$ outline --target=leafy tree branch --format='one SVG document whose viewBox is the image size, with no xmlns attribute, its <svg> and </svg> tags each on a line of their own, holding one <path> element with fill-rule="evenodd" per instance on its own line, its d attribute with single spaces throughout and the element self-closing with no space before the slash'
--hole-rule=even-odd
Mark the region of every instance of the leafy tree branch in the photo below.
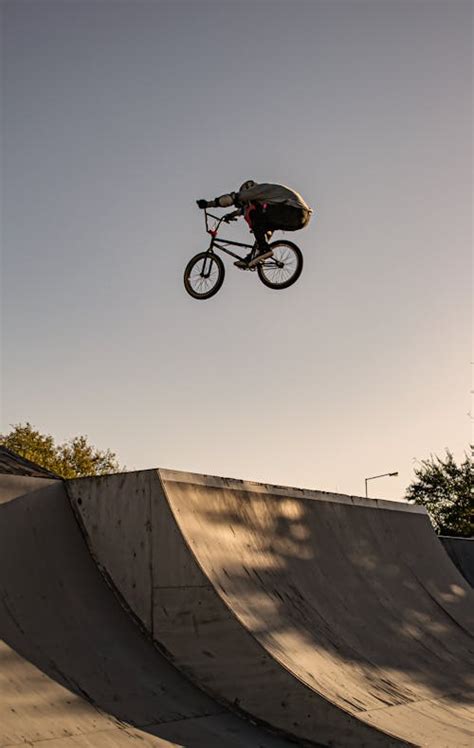
<svg viewBox="0 0 474 748">
<path fill-rule="evenodd" d="M 463 461 L 458 466 L 451 451 L 447 450 L 444 458 L 431 455 L 429 459 L 422 460 L 415 470 L 416 478 L 407 489 L 406 498 L 415 503 L 426 507 L 437 534 L 470 537 L 474 536 L 474 487 L 473 458 L 466 453 Z"/>
<path fill-rule="evenodd" d="M 24 458 L 29 460 L 65 479 L 71 478 L 102 475 L 113 473 L 121 470 L 115 454 L 110 450 L 100 450 L 89 444 L 86 436 L 77 436 L 61 444 L 56 444 L 52 436 L 48 434 L 43 434 L 27 422 L 26 424 L 15 424 L 7 435 L 0 435 L 0 444 Z"/>
</svg>

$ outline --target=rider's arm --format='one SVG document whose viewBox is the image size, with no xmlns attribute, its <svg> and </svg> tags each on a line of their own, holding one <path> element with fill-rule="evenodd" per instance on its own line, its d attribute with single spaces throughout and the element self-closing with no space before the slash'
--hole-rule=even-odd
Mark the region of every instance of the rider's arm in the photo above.
<svg viewBox="0 0 474 748">
<path fill-rule="evenodd" d="M 232 193 L 222 195 L 217 197 L 213 200 L 207 200 L 201 199 L 197 201 L 198 206 L 202 209 L 212 207 L 218 207 L 225 208 L 229 207 L 233 205 L 239 205 L 235 201 L 236 193 L 232 192 Z"/>
<path fill-rule="evenodd" d="M 235 193 L 231 193 L 229 194 L 225 194 L 215 198 L 213 201 L 208 201 L 208 207 L 219 207 L 226 208 L 234 205 L 235 197 Z"/>
</svg>

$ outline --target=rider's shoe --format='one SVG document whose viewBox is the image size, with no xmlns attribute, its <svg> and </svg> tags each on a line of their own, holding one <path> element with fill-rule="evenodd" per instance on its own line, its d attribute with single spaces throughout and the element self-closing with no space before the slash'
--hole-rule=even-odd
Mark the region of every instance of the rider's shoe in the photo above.
<svg viewBox="0 0 474 748">
<path fill-rule="evenodd" d="M 257 254 L 252 258 L 252 252 L 250 253 L 244 258 L 233 263 L 235 266 L 242 269 L 249 269 L 253 268 L 260 262 L 272 256 L 273 252 L 269 245 L 260 249 L 259 249 Z"/>
<path fill-rule="evenodd" d="M 248 263 L 248 268 L 252 268 L 260 262 L 273 256 L 273 252 L 271 247 L 267 245 L 267 246 L 260 249 L 255 257 Z"/>
<path fill-rule="evenodd" d="M 250 252 L 246 257 L 240 260 L 238 260 L 233 264 L 237 267 L 241 269 L 248 269 L 250 260 L 252 256 L 252 252 Z"/>
</svg>

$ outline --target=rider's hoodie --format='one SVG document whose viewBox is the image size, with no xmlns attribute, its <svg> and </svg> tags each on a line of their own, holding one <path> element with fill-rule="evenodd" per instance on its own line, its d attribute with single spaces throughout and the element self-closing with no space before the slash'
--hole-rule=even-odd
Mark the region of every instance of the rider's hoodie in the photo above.
<svg viewBox="0 0 474 748">
<path fill-rule="evenodd" d="M 267 183 L 260 183 L 239 192 L 228 193 L 215 198 L 214 207 L 221 207 L 225 208 L 234 205 L 239 207 L 248 205 L 250 203 L 265 203 L 269 205 L 276 205 L 280 204 L 292 206 L 301 209 L 306 212 L 313 213 L 312 209 L 308 206 L 300 194 L 288 187 L 283 185 Z"/>
</svg>

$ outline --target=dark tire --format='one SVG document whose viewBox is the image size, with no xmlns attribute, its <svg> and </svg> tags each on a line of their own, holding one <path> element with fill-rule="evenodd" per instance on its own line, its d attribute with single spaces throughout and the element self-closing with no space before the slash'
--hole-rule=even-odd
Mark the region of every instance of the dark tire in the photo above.
<svg viewBox="0 0 474 748">
<path fill-rule="evenodd" d="M 284 240 L 272 242 L 270 246 L 274 252 L 274 256 L 257 265 L 257 270 L 259 277 L 263 284 L 272 289 L 279 290 L 287 288 L 296 282 L 300 276 L 303 268 L 303 256 L 298 246 L 291 242 Z"/>
<path fill-rule="evenodd" d="M 225 274 L 225 269 L 224 264 L 220 257 L 213 253 L 203 252 L 194 256 L 187 264 L 184 274 L 184 283 L 186 290 L 193 298 L 202 300 L 209 299 L 219 291 L 223 283 Z"/>
</svg>

